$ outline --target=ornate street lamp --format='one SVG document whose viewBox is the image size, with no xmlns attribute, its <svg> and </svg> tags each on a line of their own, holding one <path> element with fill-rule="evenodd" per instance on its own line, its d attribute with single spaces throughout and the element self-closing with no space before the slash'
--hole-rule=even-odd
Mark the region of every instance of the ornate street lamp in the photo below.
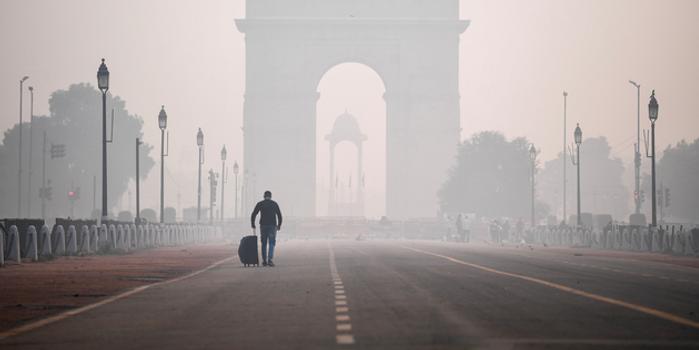
<svg viewBox="0 0 699 350">
<path fill-rule="evenodd" d="M 158 117 L 158 121 L 159 127 L 161 131 L 161 173 L 160 204 L 160 223 L 164 223 L 164 159 L 167 155 L 165 148 L 165 131 L 167 127 L 167 115 L 163 104 L 159 113 Z"/>
<path fill-rule="evenodd" d="M 238 180 L 239 166 L 236 160 L 233 167 L 233 171 L 235 176 L 235 217 L 237 220 L 238 216 Z"/>
<path fill-rule="evenodd" d="M 24 76 L 19 82 L 19 90 L 20 94 L 19 99 L 19 136 L 18 173 L 18 185 L 17 189 L 18 193 L 17 212 L 17 218 L 21 218 L 22 185 L 22 136 L 23 132 L 22 125 L 23 121 L 22 117 L 23 105 L 23 83 L 30 78 L 28 76 Z"/>
<path fill-rule="evenodd" d="M 203 156 L 204 136 L 200 127 L 197 133 L 196 140 L 199 152 L 198 171 L 198 176 L 197 209 L 197 223 L 199 223 L 201 218 L 201 170 L 203 162 Z"/>
<path fill-rule="evenodd" d="M 580 181 L 580 146 L 582 143 L 582 132 L 580 127 L 578 123 L 574 132 L 574 139 L 576 147 L 576 153 L 575 157 L 571 156 L 573 163 L 577 168 L 577 224 L 579 228 L 582 225 L 581 212 L 581 204 Z"/>
<path fill-rule="evenodd" d="M 655 97 L 655 92 L 653 89 L 648 107 L 649 115 L 649 119 L 651 122 L 651 157 L 652 185 L 652 226 L 657 228 L 657 213 L 656 190 L 656 186 L 655 143 L 655 124 L 658 118 L 659 105 Z"/>
<path fill-rule="evenodd" d="M 106 220 L 108 215 L 107 206 L 107 154 L 106 119 L 106 94 L 109 89 L 109 78 L 110 74 L 105 63 L 105 59 L 103 57 L 97 73 L 98 88 L 102 93 L 102 117 L 103 121 L 102 136 L 102 200 L 102 211 L 101 216 L 102 220 Z"/>
<path fill-rule="evenodd" d="M 222 168 L 221 175 L 221 194 L 220 217 L 220 221 L 223 222 L 224 220 L 224 214 L 225 184 L 227 181 L 227 173 L 225 164 L 227 156 L 227 150 L 224 144 L 221 151 Z"/>
</svg>

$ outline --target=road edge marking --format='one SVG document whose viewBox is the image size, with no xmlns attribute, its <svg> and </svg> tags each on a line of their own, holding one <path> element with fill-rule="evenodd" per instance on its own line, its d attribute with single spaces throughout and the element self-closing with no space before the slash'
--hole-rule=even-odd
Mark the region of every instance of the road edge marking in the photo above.
<svg viewBox="0 0 699 350">
<path fill-rule="evenodd" d="M 0 341 L 25 333 L 32 331 L 45 326 L 83 313 L 139 293 L 150 288 L 182 281 L 190 278 L 210 270 L 227 262 L 235 259 L 238 256 L 236 255 L 218 261 L 204 268 L 176 278 L 168 280 L 137 287 L 110 297 L 104 300 L 83 306 L 76 309 L 66 311 L 56 315 L 45 318 L 20 326 L 11 329 L 6 331 L 0 332 Z"/>
<path fill-rule="evenodd" d="M 584 291 L 567 286 L 533 277 L 499 270 L 468 262 L 444 255 L 406 246 L 400 246 L 403 248 L 424 254 L 442 258 L 449 261 L 484 271 L 527 281 L 546 286 L 555 289 L 597 301 L 618 306 L 679 324 L 693 328 L 699 329 L 699 323 L 670 313 L 649 307 L 620 300 Z"/>
</svg>

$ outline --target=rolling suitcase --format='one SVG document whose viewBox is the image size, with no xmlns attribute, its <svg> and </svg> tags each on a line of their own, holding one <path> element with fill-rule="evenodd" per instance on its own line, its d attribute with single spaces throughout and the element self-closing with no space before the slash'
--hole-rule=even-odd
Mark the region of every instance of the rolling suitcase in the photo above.
<svg viewBox="0 0 699 350">
<path fill-rule="evenodd" d="M 241 239 L 238 250 L 238 255 L 242 264 L 247 267 L 253 265 L 259 266 L 258 252 L 257 243 L 257 235 L 249 235 L 251 236 L 246 236 Z"/>
</svg>

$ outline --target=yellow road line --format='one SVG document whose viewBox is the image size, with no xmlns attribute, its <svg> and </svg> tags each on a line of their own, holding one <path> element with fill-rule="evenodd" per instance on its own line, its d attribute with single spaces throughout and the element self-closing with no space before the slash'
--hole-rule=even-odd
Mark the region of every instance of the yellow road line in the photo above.
<svg viewBox="0 0 699 350">
<path fill-rule="evenodd" d="M 0 340 L 2 340 L 43 327 L 44 326 L 57 322 L 88 311 L 113 302 L 134 295 L 152 287 L 170 284 L 190 278 L 207 271 L 233 259 L 237 256 L 233 256 L 214 263 L 205 268 L 180 277 L 165 281 L 158 282 L 138 287 L 117 295 L 113 296 L 101 301 L 71 310 L 18 327 L 0 333 Z"/>
<path fill-rule="evenodd" d="M 403 248 L 424 254 L 442 258 L 452 262 L 496 274 L 524 280 L 549 287 L 558 290 L 606 303 L 619 306 L 679 324 L 697 329 L 699 329 L 699 322 L 688 319 L 666 312 L 649 307 L 620 300 L 584 291 L 556 283 L 533 277 L 503 271 L 471 263 L 447 256 L 406 246 L 401 246 Z"/>
</svg>

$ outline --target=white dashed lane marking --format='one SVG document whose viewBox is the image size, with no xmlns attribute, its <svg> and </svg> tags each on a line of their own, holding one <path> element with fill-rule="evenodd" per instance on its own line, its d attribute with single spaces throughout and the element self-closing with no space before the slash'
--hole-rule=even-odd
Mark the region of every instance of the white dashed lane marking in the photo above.
<svg viewBox="0 0 699 350">
<path fill-rule="evenodd" d="M 334 287 L 336 322 L 336 341 L 338 345 L 351 345 L 355 343 L 354 336 L 351 334 L 352 326 L 350 322 L 349 309 L 347 299 L 342 281 L 337 270 L 334 253 L 331 243 L 329 241 L 328 244 L 330 268 Z"/>
</svg>

